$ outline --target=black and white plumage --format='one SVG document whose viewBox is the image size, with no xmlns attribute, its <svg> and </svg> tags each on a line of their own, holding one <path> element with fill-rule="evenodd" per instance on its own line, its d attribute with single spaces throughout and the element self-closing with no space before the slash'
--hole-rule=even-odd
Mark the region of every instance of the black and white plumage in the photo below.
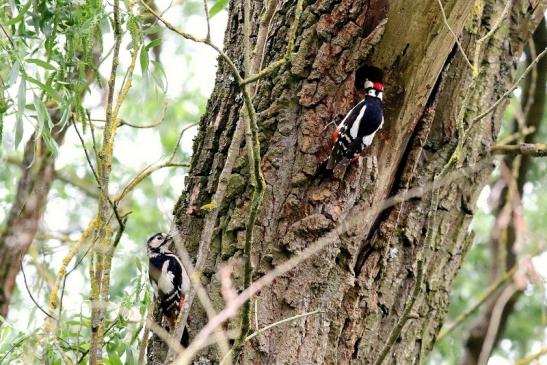
<svg viewBox="0 0 547 365">
<path fill-rule="evenodd" d="M 175 323 L 184 304 L 186 294 L 189 288 L 189 278 L 180 260 L 174 253 L 169 250 L 169 245 L 174 241 L 172 237 L 164 233 L 157 233 L 149 238 L 147 242 L 147 248 L 149 260 L 149 278 L 153 287 L 155 297 L 159 298 L 163 316 L 166 318 L 169 325 L 169 330 L 173 330 Z"/>
<path fill-rule="evenodd" d="M 382 100 L 384 87 L 382 83 L 367 80 L 364 85 L 365 89 L 365 98 L 349 111 L 335 130 L 332 135 L 332 141 L 334 145 L 332 149 L 326 165 L 326 170 L 332 170 L 341 165 L 345 165 L 358 159 L 363 149 L 371 144 L 376 133 L 383 125 L 384 120 Z"/>
</svg>

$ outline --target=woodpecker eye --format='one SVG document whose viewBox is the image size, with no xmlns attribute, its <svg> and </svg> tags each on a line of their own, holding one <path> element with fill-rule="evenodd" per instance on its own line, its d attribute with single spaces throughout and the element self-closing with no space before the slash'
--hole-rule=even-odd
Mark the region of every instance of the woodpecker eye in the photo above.
<svg viewBox="0 0 547 365">
<path fill-rule="evenodd" d="M 165 234 L 161 233 L 156 233 L 156 234 L 150 237 L 147 242 L 149 245 L 156 248 L 160 246 L 164 243 L 165 239 Z"/>
</svg>

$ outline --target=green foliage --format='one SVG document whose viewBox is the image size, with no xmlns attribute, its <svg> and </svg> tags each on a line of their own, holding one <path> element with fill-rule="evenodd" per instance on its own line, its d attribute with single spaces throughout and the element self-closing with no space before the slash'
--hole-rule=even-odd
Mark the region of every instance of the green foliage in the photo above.
<svg viewBox="0 0 547 365">
<path fill-rule="evenodd" d="M 213 17 L 219 13 L 228 5 L 229 1 L 230 0 L 217 0 L 214 5 L 213 5 L 209 11 L 210 17 Z"/>
<path fill-rule="evenodd" d="M 95 213 L 97 201 L 76 186 L 81 185 L 98 195 L 97 184 L 85 159 L 83 149 L 73 129 L 69 127 L 63 146 L 58 146 L 52 138 L 53 123 L 68 127 L 71 120 L 78 124 L 91 159 L 95 163 L 94 140 L 101 141 L 105 94 L 112 44 L 111 3 L 94 0 L 10 0 L 8 5 L 0 4 L 0 21 L 10 38 L 0 29 L 0 129 L 0 159 L 8 155 L 12 163 L 0 169 L 0 234 L 3 229 L 16 192 L 21 170 L 15 163 L 21 160 L 23 142 L 34 131 L 43 139 L 43 145 L 57 156 L 56 167 L 59 178 L 54 181 L 41 228 L 25 262 L 29 291 L 41 306 L 46 308 L 50 287 L 49 282 L 60 266 L 60 262 Z M 117 82 L 118 92 L 129 63 L 129 50 L 139 49 L 139 63 L 129 93 L 120 111 L 120 118 L 129 124 L 141 126 L 158 124 L 155 128 L 137 129 L 121 124 L 116 137 L 110 193 L 114 196 L 147 165 L 175 154 L 175 162 L 187 162 L 189 158 L 187 140 L 178 151 L 174 151 L 181 130 L 191 123 L 196 123 L 205 107 L 205 94 L 199 84 L 199 72 L 195 72 L 196 59 L 187 51 L 185 42 L 168 38 L 167 46 L 160 26 L 143 22 L 138 11 L 130 12 L 123 6 L 121 22 L 124 33 Z M 113 258 L 104 358 L 106 364 L 136 364 L 144 320 L 151 300 L 144 243 L 149 234 L 169 229 L 169 214 L 181 191 L 185 170 L 180 167 L 161 170 L 146 178 L 120 204 L 121 211 L 130 212 L 127 228 Z M 17 363 L 21 358 L 24 364 L 63 364 L 65 358 L 73 362 L 86 362 L 90 336 L 89 272 L 88 247 L 84 247 L 68 267 L 67 279 L 64 287 L 62 312 L 53 314 L 60 317 L 56 338 L 44 338 L 43 326 L 44 316 L 31 301 L 24 285 L 19 277 L 7 321 L 0 330 L 0 363 Z M 160 61 L 151 55 L 164 47 L 174 47 L 177 65 L 185 72 L 178 79 L 193 85 L 174 92 L 169 90 L 177 86 Z M 181 21 L 194 14 L 203 15 L 203 2 L 191 0 L 184 3 Z M 92 137 L 90 123 L 95 127 Z"/>
<path fill-rule="evenodd" d="M 3 24 L 2 30 L 8 41 L 0 43 L 0 57 L 8 62 L 1 67 L 9 69 L 9 77 L 2 82 L 7 90 L 18 83 L 16 95 L 3 94 L 5 113 L 15 112 L 14 135 L 15 148 L 21 141 L 25 127 L 24 120 L 29 121 L 53 153 L 58 153 L 58 147 L 51 135 L 52 124 L 48 114 L 58 108 L 63 118 L 59 121 L 62 125 L 66 124 L 72 109 L 83 115 L 81 104 L 82 97 L 88 86 L 88 78 L 97 71 L 93 56 L 93 49 L 96 45 L 95 40 L 101 37 L 101 23 L 108 18 L 100 1 L 75 2 L 68 0 L 53 1 L 40 0 L 38 1 L 16 2 L 12 4 L 16 14 L 13 18 L 10 14 L 12 10 L 6 6 L 0 11 L 0 20 Z"/>
</svg>

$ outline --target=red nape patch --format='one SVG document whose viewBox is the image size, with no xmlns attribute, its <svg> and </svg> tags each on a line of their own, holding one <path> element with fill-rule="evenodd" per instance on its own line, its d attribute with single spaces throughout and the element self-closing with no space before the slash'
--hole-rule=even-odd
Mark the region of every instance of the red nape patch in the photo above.
<svg viewBox="0 0 547 365">
<path fill-rule="evenodd" d="M 184 296 L 181 296 L 179 303 L 179 310 L 182 310 L 183 306 L 184 306 L 185 298 Z"/>
<path fill-rule="evenodd" d="M 378 82 L 374 82 L 373 84 L 373 88 L 376 90 L 381 91 L 383 92 L 384 90 L 384 86 L 383 84 Z"/>
<path fill-rule="evenodd" d="M 337 127 L 332 134 L 331 138 L 333 143 L 336 143 L 339 137 L 339 131 Z"/>
</svg>

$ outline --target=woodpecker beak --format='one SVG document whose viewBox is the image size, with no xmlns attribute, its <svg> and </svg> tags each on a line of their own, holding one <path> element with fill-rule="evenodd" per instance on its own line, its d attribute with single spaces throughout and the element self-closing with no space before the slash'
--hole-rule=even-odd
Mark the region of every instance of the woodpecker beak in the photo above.
<svg viewBox="0 0 547 365">
<path fill-rule="evenodd" d="M 166 235 L 165 240 L 168 241 L 173 241 L 173 237 L 170 235 Z"/>
</svg>

